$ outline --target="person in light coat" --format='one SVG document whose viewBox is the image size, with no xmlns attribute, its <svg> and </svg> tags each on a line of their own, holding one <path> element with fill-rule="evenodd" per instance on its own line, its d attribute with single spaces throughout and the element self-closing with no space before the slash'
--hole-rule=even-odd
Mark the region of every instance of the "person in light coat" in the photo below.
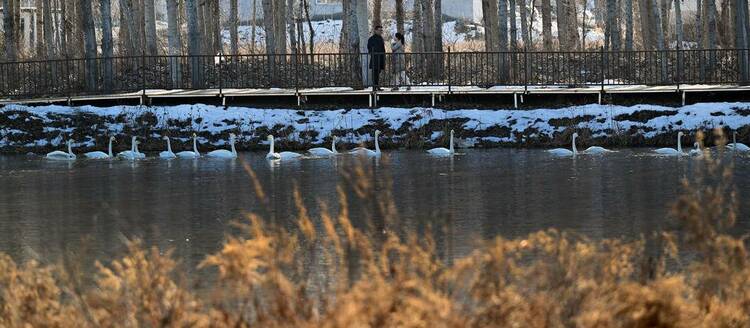
<svg viewBox="0 0 750 328">
<path fill-rule="evenodd" d="M 392 65 L 393 69 L 396 79 L 396 87 L 393 88 L 394 91 L 399 89 L 399 86 L 406 86 L 407 91 L 411 89 L 411 82 L 406 73 L 405 43 L 405 37 L 400 33 L 396 33 L 394 40 L 391 45 L 392 55 Z"/>
</svg>

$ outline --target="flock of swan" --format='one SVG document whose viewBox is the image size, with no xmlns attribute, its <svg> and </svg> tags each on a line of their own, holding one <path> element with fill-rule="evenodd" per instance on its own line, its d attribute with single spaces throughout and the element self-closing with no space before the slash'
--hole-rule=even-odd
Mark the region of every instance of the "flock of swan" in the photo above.
<svg viewBox="0 0 750 328">
<path fill-rule="evenodd" d="M 601 154 L 608 153 L 613 151 L 602 147 L 594 146 L 580 152 L 576 148 L 576 140 L 579 134 L 575 133 L 572 136 L 572 149 L 557 148 L 557 149 L 548 150 L 548 153 L 556 156 L 565 157 L 576 156 L 579 154 Z M 703 152 L 698 142 L 694 142 L 694 148 L 687 153 L 683 151 L 681 140 L 684 135 L 684 132 L 678 132 L 677 148 L 661 148 L 653 150 L 657 154 L 667 156 L 682 156 L 686 155 L 695 156 L 701 156 Z M 737 143 L 736 137 L 738 133 L 734 132 L 733 135 L 733 142 L 725 146 L 729 149 L 738 152 L 750 152 L 750 147 L 742 143 Z"/>
<path fill-rule="evenodd" d="M 85 153 L 84 157 L 88 159 L 112 159 L 117 158 L 129 160 L 135 160 L 147 158 L 145 154 L 139 151 L 138 147 L 140 143 L 135 135 L 131 140 L 131 149 L 114 155 L 112 149 L 112 145 L 115 140 L 114 136 L 109 138 L 108 152 L 97 151 Z M 196 159 L 203 156 L 198 149 L 197 135 L 193 133 L 193 150 L 173 153 L 171 145 L 170 138 L 166 136 L 162 138 L 166 143 L 166 150 L 159 153 L 159 158 L 164 159 Z M 606 154 L 614 151 L 598 146 L 593 146 L 579 152 L 576 146 L 577 133 L 573 133 L 572 138 L 572 149 L 559 148 L 548 150 L 550 154 L 560 157 L 573 157 L 579 154 Z M 681 140 L 685 134 L 678 132 L 677 149 L 671 148 L 661 148 L 653 151 L 658 154 L 669 156 L 678 156 L 687 155 L 700 156 L 702 152 L 700 145 L 696 142 L 693 149 L 687 153 L 683 152 Z M 305 157 L 305 154 L 290 151 L 276 152 L 274 136 L 269 135 L 270 150 L 266 157 L 269 160 L 291 160 Z M 236 136 L 230 133 L 229 139 L 230 149 L 215 150 L 206 154 L 205 157 L 231 159 L 237 157 L 237 152 L 235 148 Z M 378 139 L 381 132 L 376 129 L 374 139 L 374 149 L 359 147 L 350 150 L 347 154 L 371 157 L 376 157 L 381 155 Z M 337 137 L 333 137 L 331 148 L 312 148 L 307 151 L 307 155 L 314 157 L 332 157 L 340 154 L 336 148 Z M 76 160 L 77 156 L 72 152 L 72 140 L 67 140 L 67 151 L 55 151 L 47 154 L 46 158 L 50 160 L 62 160 L 69 161 Z M 450 130 L 449 148 L 434 148 L 427 151 L 430 155 L 441 156 L 451 156 L 456 154 L 454 147 L 454 131 Z M 725 147 L 738 152 L 750 152 L 750 146 L 736 142 L 736 131 L 733 136 L 733 142 Z"/>
</svg>

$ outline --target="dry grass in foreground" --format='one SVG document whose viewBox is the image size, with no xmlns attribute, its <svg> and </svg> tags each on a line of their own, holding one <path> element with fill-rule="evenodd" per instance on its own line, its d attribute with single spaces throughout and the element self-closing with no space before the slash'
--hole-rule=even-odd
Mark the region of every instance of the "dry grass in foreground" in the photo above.
<svg viewBox="0 0 750 328">
<path fill-rule="evenodd" d="M 348 185 L 339 187 L 338 213 L 328 210 L 330 204 L 321 203 L 321 216 L 310 217 L 297 192 L 298 228 L 292 231 L 264 224 L 260 216 L 252 214 L 242 226 L 244 233 L 228 238 L 218 253 L 207 256 L 200 267 L 219 272 L 211 288 L 213 296 L 202 298 L 179 282 L 175 259 L 167 252 L 142 247 L 138 242 L 130 243 L 127 255 L 99 266 L 93 286 L 83 288 L 64 266 L 42 266 L 34 262 L 16 264 L 7 256 L 0 256 L 0 327 L 251 327 L 691 327 L 750 327 L 750 267 L 746 240 L 725 233 L 735 223 L 735 196 L 730 177 L 730 167 L 706 154 L 697 179 L 685 182 L 685 193 L 673 204 L 672 213 L 681 228 L 632 241 L 615 239 L 598 241 L 560 231 L 541 231 L 516 240 L 498 238 L 488 241 L 465 258 L 447 264 L 436 255 L 435 242 L 429 237 L 401 233 L 393 228 L 398 219 L 386 186 L 373 182 L 364 166 L 350 172 Z M 358 201 L 373 199 L 371 215 L 386 218 L 385 229 L 358 229 L 351 224 L 345 188 L 353 189 Z M 266 199 L 252 171 L 248 170 L 260 200 Z"/>
</svg>

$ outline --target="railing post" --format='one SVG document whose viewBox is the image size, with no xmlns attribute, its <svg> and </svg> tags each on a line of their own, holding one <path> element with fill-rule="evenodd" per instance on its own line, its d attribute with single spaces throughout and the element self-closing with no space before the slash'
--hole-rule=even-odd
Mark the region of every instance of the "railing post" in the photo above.
<svg viewBox="0 0 750 328">
<path fill-rule="evenodd" d="M 528 51 L 526 43 L 524 44 L 523 52 L 524 58 L 524 94 L 528 94 L 529 74 Z"/>
<path fill-rule="evenodd" d="M 600 49 L 600 54 L 601 54 L 600 58 L 600 62 L 601 68 L 600 66 L 601 82 L 601 93 L 604 93 L 605 87 L 605 52 L 604 47 L 603 45 Z"/>
<path fill-rule="evenodd" d="M 451 57 L 451 46 L 447 47 L 447 76 L 448 90 L 448 94 L 452 94 L 452 82 Z"/>
<path fill-rule="evenodd" d="M 146 58 L 145 53 L 145 49 L 143 52 L 142 50 L 141 61 L 141 70 L 142 96 L 142 100 L 145 105 L 146 97 L 146 76 L 145 78 L 146 72 L 146 66 L 145 62 Z"/>
<path fill-rule="evenodd" d="M 681 77 L 682 71 L 681 73 L 682 65 L 682 57 L 681 48 L 679 42 L 677 42 L 676 45 L 677 66 L 677 68 L 675 72 L 675 78 L 678 92 L 680 91 L 680 87 Z"/>
<path fill-rule="evenodd" d="M 219 90 L 219 97 L 223 99 L 223 80 L 222 69 L 224 64 L 224 60 L 223 49 L 219 52 L 219 61 L 217 77 Z"/>
<path fill-rule="evenodd" d="M 298 61 L 299 57 L 299 53 L 296 49 L 293 53 L 294 66 L 295 78 L 295 93 L 298 97 L 299 95 L 299 89 L 300 91 L 299 82 L 299 65 Z"/>
</svg>

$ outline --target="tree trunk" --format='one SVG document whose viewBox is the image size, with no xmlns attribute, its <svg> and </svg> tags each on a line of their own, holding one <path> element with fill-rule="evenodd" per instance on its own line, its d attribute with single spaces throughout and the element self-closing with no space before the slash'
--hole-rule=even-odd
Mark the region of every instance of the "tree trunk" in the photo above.
<svg viewBox="0 0 750 328">
<path fill-rule="evenodd" d="M 283 0 L 274 0 L 273 17 L 273 21 L 275 34 L 276 54 L 287 54 L 287 28 L 285 23 L 286 21 L 286 2 Z"/>
<path fill-rule="evenodd" d="M 703 29 L 703 22 L 702 17 L 703 7 L 702 0 L 697 0 L 696 3 L 695 31 L 694 42 L 696 42 L 699 48 L 703 47 L 704 42 L 703 41 L 703 37 L 702 33 Z"/>
<path fill-rule="evenodd" d="M 719 21 L 722 23 L 718 25 L 719 31 L 719 35 L 721 38 L 720 43 L 723 48 L 733 48 L 735 40 L 734 32 L 736 28 L 735 27 L 735 21 L 733 18 L 734 16 L 732 12 L 734 10 L 733 3 L 734 0 L 721 0 L 721 15 Z M 677 10 L 676 5 L 675 3 L 675 10 Z"/>
<path fill-rule="evenodd" d="M 17 60 L 17 49 L 16 47 L 17 43 L 15 39 L 16 34 L 15 32 L 17 27 L 15 25 L 15 21 L 13 17 L 14 0 L 3 0 L 3 25 L 5 48 L 5 61 L 11 62 Z"/>
<path fill-rule="evenodd" d="M 734 16 L 735 36 L 735 46 L 739 49 L 746 49 L 738 51 L 738 67 L 740 75 L 740 80 L 746 83 L 750 81 L 750 51 L 746 50 L 750 47 L 750 22 L 748 22 L 748 2 L 745 0 L 733 0 L 735 9 L 733 12 Z"/>
<path fill-rule="evenodd" d="M 586 50 L 586 40 L 588 31 L 587 28 L 587 7 L 588 9 L 587 2 L 589 0 L 583 0 L 582 13 L 581 30 L 582 28 L 581 39 L 581 50 L 584 51 Z M 607 36 L 606 31 L 605 30 L 605 40 Z M 606 45 L 606 40 L 605 43 Z"/>
<path fill-rule="evenodd" d="M 137 55 L 138 41 L 140 38 L 138 34 L 138 28 L 136 28 L 136 19 L 134 15 L 132 0 L 120 0 L 120 37 L 121 51 L 122 55 L 128 56 Z"/>
<path fill-rule="evenodd" d="M 660 11 L 662 30 L 664 34 L 665 42 L 665 46 L 670 44 L 669 40 L 670 32 L 669 33 L 670 19 L 669 15 L 670 13 L 670 8 L 672 0 L 660 0 Z"/>
<path fill-rule="evenodd" d="M 52 10 L 50 2 L 46 2 L 43 8 L 44 24 L 43 28 L 44 32 L 44 43 L 46 43 L 46 54 L 48 59 L 55 59 L 56 57 L 55 41 L 54 28 L 54 22 L 52 18 Z"/>
<path fill-rule="evenodd" d="M 299 52 L 297 41 L 296 21 L 294 13 L 294 0 L 287 0 L 287 3 L 285 15 L 286 28 L 287 28 L 290 42 L 291 54 L 298 54 Z"/>
<path fill-rule="evenodd" d="M 435 10 L 434 19 L 435 23 L 434 28 L 434 50 L 437 52 L 443 52 L 443 25 L 442 4 L 442 0 L 434 0 L 434 6 Z"/>
<path fill-rule="evenodd" d="M 655 44 L 653 32 L 651 28 L 651 11 L 649 7 L 652 1 L 648 0 L 639 0 L 638 4 L 639 10 L 639 17 L 641 32 L 642 48 L 645 50 L 651 50 L 655 48 Z"/>
<path fill-rule="evenodd" d="M 656 39 L 656 50 L 665 50 L 665 43 L 664 32 L 662 29 L 661 19 L 660 15 L 659 10 L 654 1 L 651 7 L 651 26 L 657 28 L 654 32 Z"/>
<path fill-rule="evenodd" d="M 251 53 L 254 54 L 255 52 L 256 42 L 256 38 L 257 16 L 257 0 L 253 0 L 252 5 L 251 36 Z"/>
<path fill-rule="evenodd" d="M 625 36 L 625 50 L 630 51 L 634 50 L 633 39 L 634 35 L 633 8 L 633 0 L 625 0 L 625 29 L 626 27 Z"/>
<path fill-rule="evenodd" d="M 382 0 L 373 0 L 373 20 L 372 24 L 374 29 L 375 26 L 381 26 L 383 25 L 382 20 Z"/>
<path fill-rule="evenodd" d="M 168 45 L 169 49 L 168 51 L 170 56 L 179 56 L 181 53 L 181 37 L 180 33 L 181 29 L 179 24 L 178 15 L 179 6 L 178 5 L 178 0 L 167 0 L 167 10 L 168 32 Z M 172 88 L 178 88 L 181 84 L 182 78 L 180 60 L 178 57 L 170 57 L 170 71 L 172 86 Z"/>
<path fill-rule="evenodd" d="M 708 49 L 716 49 L 717 45 L 717 32 L 716 11 L 715 0 L 704 0 L 705 11 L 706 19 L 705 29 L 703 33 L 706 35 L 704 47 Z"/>
<path fill-rule="evenodd" d="M 35 48 L 35 56 L 39 59 L 43 59 L 46 55 L 46 51 L 45 49 L 46 43 L 43 41 L 44 37 L 43 33 L 44 29 L 44 19 L 42 14 L 44 5 L 42 0 L 35 0 L 35 4 L 36 10 L 33 15 L 36 17 L 36 27 L 33 35 Z"/>
<path fill-rule="evenodd" d="M 239 21 L 238 0 L 230 0 L 230 16 L 229 20 L 230 26 L 230 51 L 232 56 L 237 56 L 239 53 L 238 27 Z"/>
<path fill-rule="evenodd" d="M 542 15 L 543 43 L 543 47 L 545 51 L 551 51 L 553 47 L 552 30 L 551 0 L 542 0 Z"/>
<path fill-rule="evenodd" d="M 425 52 L 431 52 L 436 48 L 435 44 L 435 32 L 434 30 L 436 26 L 435 21 L 434 0 L 420 0 L 422 4 L 422 12 L 425 18 L 422 26 L 423 30 L 423 41 L 422 41 Z M 424 67 L 426 70 L 427 68 L 426 61 Z"/>
<path fill-rule="evenodd" d="M 113 90 L 113 70 L 111 57 L 113 57 L 114 53 L 112 26 L 111 0 L 101 0 L 100 5 L 100 11 L 102 28 L 101 29 L 102 34 L 101 39 L 101 44 L 102 54 L 105 59 L 103 63 L 104 67 L 103 72 L 104 84 L 106 90 Z"/>
<path fill-rule="evenodd" d="M 619 25 L 617 21 L 616 16 L 618 13 L 617 0 L 607 0 L 607 16 L 605 28 L 605 49 L 611 49 L 615 51 L 620 50 L 620 36 Z"/>
<path fill-rule="evenodd" d="M 396 24 L 397 32 L 403 35 L 405 35 L 405 29 L 404 24 L 405 26 L 404 20 L 405 22 L 404 15 L 404 0 L 395 0 L 396 22 Z"/>
<path fill-rule="evenodd" d="M 423 12 L 423 8 L 421 0 L 414 0 L 413 20 L 412 25 L 412 52 L 418 53 L 424 51 L 424 24 L 425 16 Z"/>
<path fill-rule="evenodd" d="M 499 8 L 498 6 L 499 14 L 499 47 L 500 51 L 508 51 L 508 0 L 499 0 Z"/>
<path fill-rule="evenodd" d="M 360 46 L 358 20 L 357 15 L 356 0 L 342 0 L 343 13 L 342 38 L 340 50 L 341 52 L 351 54 L 346 57 L 346 67 L 349 73 L 350 82 L 354 85 L 360 86 L 362 82 L 362 70 L 359 52 Z"/>
<path fill-rule="evenodd" d="M 509 9 L 510 31 L 510 46 L 511 50 L 515 51 L 518 47 L 517 43 L 518 37 L 518 33 L 516 17 L 516 0 L 509 0 Z"/>
<path fill-rule="evenodd" d="M 485 50 L 489 52 L 495 52 L 499 51 L 499 46 L 498 42 L 499 38 L 498 33 L 499 29 L 498 22 L 498 12 L 497 1 L 489 0 L 482 0 L 483 21 L 485 32 Z"/>
<path fill-rule="evenodd" d="M 269 56 L 275 53 L 276 49 L 275 29 L 274 25 L 273 2 L 275 0 L 262 0 L 263 12 L 263 22 L 265 34 L 265 44 L 266 52 Z M 272 57 L 269 57 L 269 61 Z"/>
<path fill-rule="evenodd" d="M 684 39 L 683 28 L 683 22 L 681 8 L 681 0 L 674 0 L 675 2 L 674 6 L 675 10 L 675 21 L 676 19 L 675 34 L 677 47 L 680 49 L 684 47 L 683 43 Z"/>
<path fill-rule="evenodd" d="M 528 15 L 526 4 L 526 0 L 519 0 L 519 12 L 521 24 L 521 37 L 523 41 L 523 47 L 526 48 L 530 47 L 529 35 Z"/>
<path fill-rule="evenodd" d="M 158 54 L 157 41 L 156 26 L 155 15 L 154 0 L 144 0 L 144 22 L 145 34 L 146 50 L 146 54 L 151 56 L 155 56 Z"/>
<path fill-rule="evenodd" d="M 97 48 L 93 13 L 90 0 L 79 0 L 80 11 L 81 29 L 84 33 L 84 37 L 86 65 L 86 76 L 85 78 L 87 90 L 92 91 L 96 89 L 97 83 L 97 63 L 96 59 L 97 55 Z"/>
<path fill-rule="evenodd" d="M 560 49 L 567 51 L 575 50 L 578 45 L 577 17 L 576 13 L 575 4 L 572 0 L 557 0 L 557 13 L 558 37 L 560 44 Z"/>
<path fill-rule="evenodd" d="M 314 42 L 315 38 L 315 33 L 312 22 L 310 16 L 309 4 L 308 0 L 302 0 L 304 5 L 305 18 L 308 26 L 309 32 L 309 44 L 310 50 L 309 50 L 311 61 L 311 62 L 314 61 L 315 46 Z"/>
<path fill-rule="evenodd" d="M 188 54 L 190 57 L 191 85 L 194 88 L 201 88 L 203 85 L 201 58 L 195 56 L 201 55 L 201 34 L 198 21 L 198 9 L 197 4 L 198 0 L 186 0 L 186 10 L 188 34 Z"/>
</svg>

